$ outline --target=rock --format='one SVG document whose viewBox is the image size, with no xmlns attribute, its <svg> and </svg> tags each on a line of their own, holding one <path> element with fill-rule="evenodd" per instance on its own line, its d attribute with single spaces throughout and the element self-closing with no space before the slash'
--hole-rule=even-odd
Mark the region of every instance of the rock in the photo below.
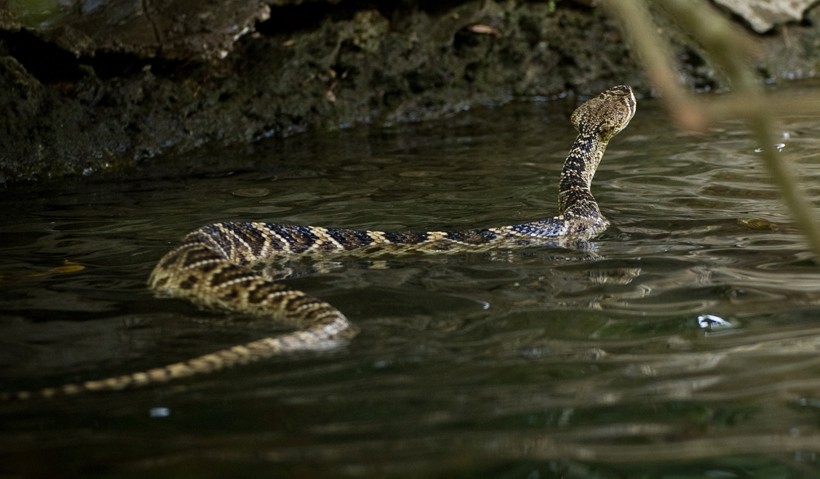
<svg viewBox="0 0 820 479">
<path fill-rule="evenodd" d="M 114 171 L 180 160 L 178 155 L 206 145 L 221 146 L 291 135 L 308 129 L 335 129 L 362 123 L 382 125 L 433 118 L 480 104 L 502 103 L 516 97 L 555 96 L 570 89 L 591 94 L 616 81 L 636 84 L 639 77 L 613 22 L 601 9 L 578 6 L 559 8 L 551 2 L 522 3 L 470 0 L 440 4 L 407 1 L 368 5 L 314 1 L 272 3 L 270 14 L 257 3 L 231 18 L 225 10 L 232 7 L 197 3 L 117 3 L 123 11 L 102 13 L 112 3 L 102 2 L 82 20 L 68 24 L 65 19 L 36 20 L 16 13 L 0 43 L 0 103 L 22 114 L 0 117 L 0 131 L 9 132 L 0 139 L 0 168 L 9 181 L 37 180 Z M 172 11 L 171 5 L 187 6 L 188 12 Z M 178 31 L 170 26 L 172 18 L 179 21 Z M 92 22 L 105 30 L 97 33 Z M 209 7 L 215 13 L 202 16 Z M 169 18 L 161 21 L 159 11 Z M 238 41 L 235 36 L 248 29 Z"/>
<path fill-rule="evenodd" d="M 633 60 L 616 23 L 592 0 L 532 2 L 491 0 L 352 2 L 329 0 L 293 0 L 200 2 L 176 0 L 95 0 L 35 2 L 0 0 L 0 109 L 0 182 L 56 180 L 66 177 L 148 169 L 178 164 L 176 171 L 193 171 L 191 152 L 293 135 L 309 129 L 332 130 L 365 123 L 377 126 L 436 118 L 479 105 L 495 105 L 517 99 L 549 98 L 569 93 L 592 94 L 616 83 L 628 83 L 647 94 L 646 77 Z M 769 35 L 763 39 L 765 55 L 758 68 L 775 79 L 803 77 L 815 73 L 819 28 L 801 25 L 789 30 L 789 39 Z M 676 42 L 684 80 L 697 89 L 718 85 L 720 77 L 684 41 Z M 70 5 L 54 11 L 23 11 L 19 5 Z M 807 17 L 820 14 L 816 8 Z"/>
<path fill-rule="evenodd" d="M 758 33 L 764 33 L 781 24 L 797 21 L 801 21 L 805 13 L 812 5 L 816 4 L 818 0 L 713 0 L 717 4 L 722 5 L 748 22 L 751 27 Z"/>
<path fill-rule="evenodd" d="M 9 2 L 0 19 L 0 27 L 7 30 L 25 29 L 77 56 L 94 56 L 100 52 L 132 54 L 142 58 L 159 57 L 176 60 L 224 58 L 233 48 L 236 41 L 254 30 L 255 23 L 269 19 L 270 8 L 266 3 L 257 1 L 235 1 L 231 2 L 186 0 L 103 0 L 47 4 L 52 10 L 39 11 L 34 9 L 40 4 L 32 2 Z"/>
</svg>

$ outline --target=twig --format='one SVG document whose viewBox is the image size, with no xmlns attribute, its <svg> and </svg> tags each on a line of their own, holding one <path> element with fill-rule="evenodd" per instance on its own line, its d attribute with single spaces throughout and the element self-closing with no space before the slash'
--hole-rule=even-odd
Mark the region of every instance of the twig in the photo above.
<svg viewBox="0 0 820 479">
<path fill-rule="evenodd" d="M 766 99 L 749 60 L 756 50 L 754 43 L 708 4 L 700 0 L 655 0 L 666 12 L 702 46 L 715 67 L 725 73 L 733 91 L 720 101 L 707 106 L 685 91 L 678 82 L 667 41 L 657 34 L 657 29 L 644 0 L 606 0 L 606 6 L 620 19 L 632 47 L 643 64 L 651 82 L 659 92 L 673 119 L 683 128 L 704 131 L 718 119 L 740 118 L 747 122 L 753 135 L 763 150 L 761 156 L 773 181 L 780 189 L 784 202 L 798 225 L 804 233 L 816 258 L 820 258 L 820 231 L 811 207 L 802 188 L 796 180 L 793 172 L 784 164 L 772 140 L 771 116 L 774 111 L 782 111 L 782 106 L 777 109 L 768 108 L 775 102 Z"/>
</svg>

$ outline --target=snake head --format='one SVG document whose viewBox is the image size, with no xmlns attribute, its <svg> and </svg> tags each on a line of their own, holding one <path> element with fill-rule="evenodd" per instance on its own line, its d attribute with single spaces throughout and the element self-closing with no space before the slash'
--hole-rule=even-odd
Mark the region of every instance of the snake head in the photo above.
<svg viewBox="0 0 820 479">
<path fill-rule="evenodd" d="M 625 85 L 617 85 L 588 100 L 577 108 L 572 115 L 571 120 L 576 129 L 583 134 L 595 134 L 605 141 L 610 139 L 626 127 L 636 112 L 636 100 L 631 88 Z"/>
</svg>

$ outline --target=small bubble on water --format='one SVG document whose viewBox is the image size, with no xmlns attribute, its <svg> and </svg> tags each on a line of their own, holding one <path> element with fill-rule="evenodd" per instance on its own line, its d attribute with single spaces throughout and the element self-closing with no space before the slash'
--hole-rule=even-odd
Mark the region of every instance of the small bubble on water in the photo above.
<svg viewBox="0 0 820 479">
<path fill-rule="evenodd" d="M 815 398 L 807 397 L 801 397 L 798 401 L 798 405 L 803 407 L 820 408 L 820 400 Z"/>
<path fill-rule="evenodd" d="M 733 326 L 730 322 L 718 316 L 709 314 L 698 315 L 697 319 L 699 327 L 703 329 L 710 330 L 726 328 L 729 328 Z"/>
<path fill-rule="evenodd" d="M 785 148 L 785 143 L 778 143 L 774 145 L 776 150 L 781 153 Z M 764 151 L 765 151 L 765 149 L 761 147 L 757 147 L 752 150 L 756 153 L 760 153 Z"/>
<path fill-rule="evenodd" d="M 171 413 L 170 408 L 166 407 L 153 407 L 149 409 L 149 417 L 154 418 L 162 418 L 169 417 Z"/>
</svg>

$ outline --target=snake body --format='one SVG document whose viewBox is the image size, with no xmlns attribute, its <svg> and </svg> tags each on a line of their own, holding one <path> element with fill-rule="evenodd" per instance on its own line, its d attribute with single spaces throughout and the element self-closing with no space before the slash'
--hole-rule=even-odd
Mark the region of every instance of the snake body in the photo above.
<svg viewBox="0 0 820 479">
<path fill-rule="evenodd" d="M 618 85 L 590 99 L 577 108 L 571 118 L 578 135 L 564 163 L 559 183 L 559 216 L 521 224 L 457 231 L 393 232 L 330 228 L 254 222 L 223 222 L 205 226 L 187 235 L 178 247 L 167 253 L 157 264 L 147 283 L 158 295 L 187 299 L 200 306 L 273 319 L 293 327 L 293 332 L 257 340 L 150 370 L 40 390 L 35 393 L 21 392 L 6 394 L 5 398 L 25 398 L 35 395 L 48 397 L 85 391 L 114 390 L 166 381 L 211 372 L 292 351 L 333 348 L 355 336 L 355 328 L 341 312 L 329 303 L 272 280 L 253 267 L 257 264 L 292 257 L 324 257 L 337 254 L 363 254 L 416 252 L 435 253 L 546 245 L 562 245 L 590 240 L 609 226 L 590 190 L 592 180 L 609 140 L 627 126 L 636 111 L 635 97 L 628 86 Z"/>
</svg>

